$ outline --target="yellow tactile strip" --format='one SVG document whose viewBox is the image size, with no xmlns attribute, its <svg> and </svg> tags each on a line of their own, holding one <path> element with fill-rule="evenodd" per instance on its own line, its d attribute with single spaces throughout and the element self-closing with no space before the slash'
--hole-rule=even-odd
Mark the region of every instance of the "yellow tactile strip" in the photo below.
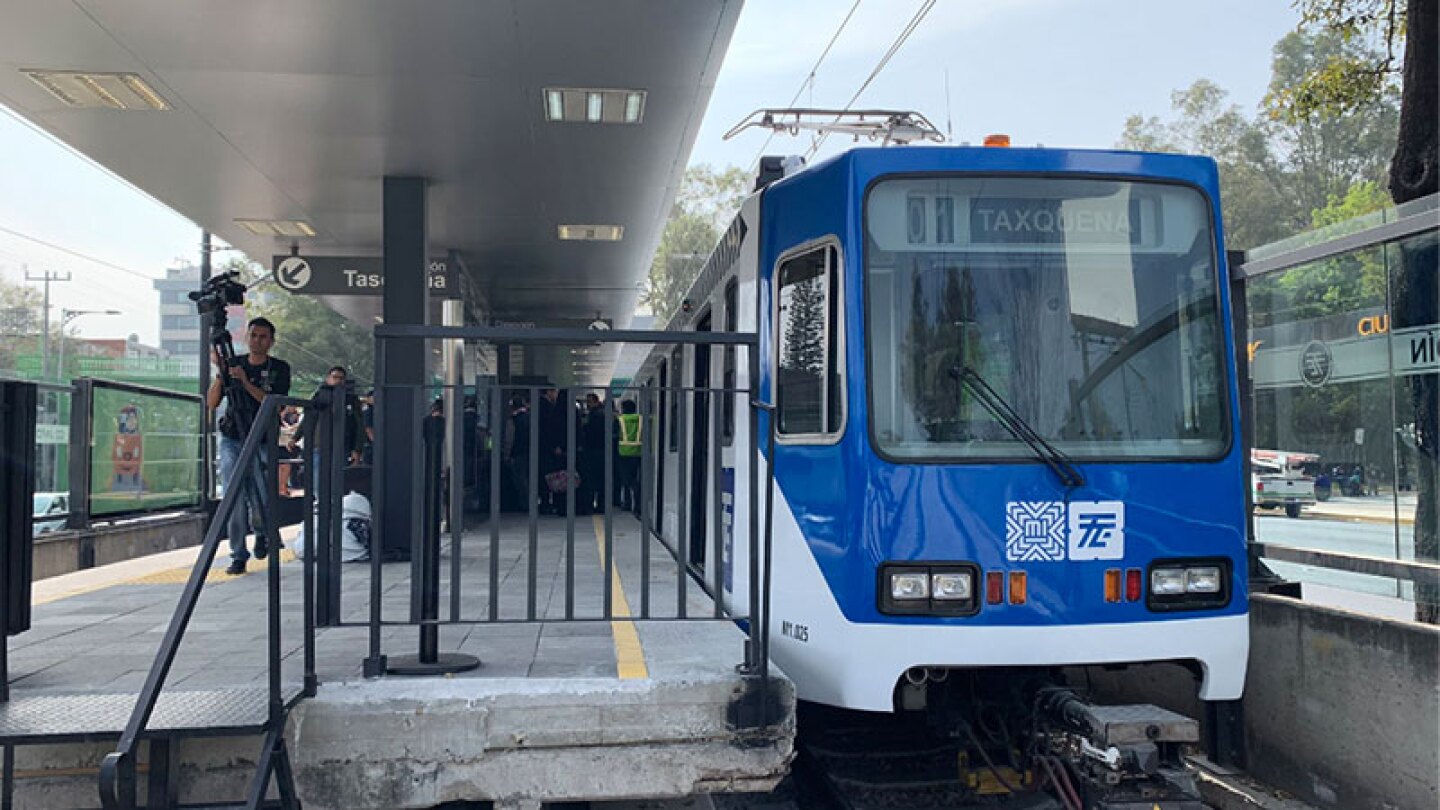
<svg viewBox="0 0 1440 810">
<path fill-rule="evenodd" d="M 633 621 L 612 620 L 612 633 L 616 656 L 618 678 L 623 679 L 648 679 L 648 669 L 645 662 L 644 650 Z M 618 566 L 612 572 L 612 615 L 619 617 L 628 617 L 632 615 L 625 595 Z M 597 515 L 593 519 L 602 570 L 606 567 L 604 542 L 603 519 Z"/>
<path fill-rule="evenodd" d="M 188 581 L 192 569 L 188 567 L 178 567 L 122 581 L 114 584 L 138 585 L 143 584 L 183 584 Z M 224 569 L 212 567 L 205 577 L 206 583 L 224 582 L 240 578 L 225 574 Z M 252 558 L 246 576 L 267 570 L 269 561 L 274 557 L 268 557 L 264 560 L 256 560 Z M 280 554 L 282 564 L 297 560 L 296 555 L 288 549 L 283 549 Z"/>
</svg>

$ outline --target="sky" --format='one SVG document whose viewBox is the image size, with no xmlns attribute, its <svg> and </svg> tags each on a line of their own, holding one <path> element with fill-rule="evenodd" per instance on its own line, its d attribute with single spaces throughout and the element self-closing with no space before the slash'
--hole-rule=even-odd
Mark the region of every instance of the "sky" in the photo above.
<svg viewBox="0 0 1440 810">
<path fill-rule="evenodd" d="M 1129 114 L 1169 116 L 1171 93 L 1203 77 L 1228 90 L 1232 101 L 1251 114 L 1266 91 L 1273 43 L 1294 27 L 1299 16 L 1287 0 L 940 0 L 856 102 L 856 106 L 920 111 L 956 142 L 978 143 L 988 133 L 1008 133 L 1016 145 L 1113 147 Z M 0 277 L 13 282 L 46 272 L 71 273 L 72 281 L 52 284 L 52 320 L 68 309 L 122 310 L 119 316 L 86 315 L 72 324 L 83 337 L 123 337 L 134 332 L 148 344 L 158 343 L 158 299 L 149 282 L 180 261 L 198 261 L 199 227 L 0 108 Z M 846 106 L 924 0 L 863 0 L 811 81 L 807 75 L 853 5 L 853 0 L 747 0 L 692 153 L 691 164 L 752 166 L 759 154 L 803 154 L 810 140 L 778 136 L 766 146 L 766 132 L 753 128 L 726 142 L 722 135 L 756 108 L 795 105 L 830 108 Z M 831 137 L 817 157 L 847 149 L 849 138 Z"/>
</svg>

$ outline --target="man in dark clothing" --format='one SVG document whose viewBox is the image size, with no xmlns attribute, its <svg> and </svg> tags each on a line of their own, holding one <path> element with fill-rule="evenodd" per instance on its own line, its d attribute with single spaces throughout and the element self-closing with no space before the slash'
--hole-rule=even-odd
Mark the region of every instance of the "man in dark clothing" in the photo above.
<svg viewBox="0 0 1440 810">
<path fill-rule="evenodd" d="M 605 509 L 604 486 L 605 460 L 605 412 L 603 402 L 597 394 L 591 393 L 586 396 L 585 412 L 577 441 L 578 446 L 577 473 L 580 479 L 576 500 L 577 513 L 603 513 Z"/>
<path fill-rule="evenodd" d="M 510 423 L 502 442 L 505 446 L 502 458 L 506 465 L 507 477 L 513 493 L 512 508 L 528 511 L 530 504 L 535 497 L 529 474 L 530 438 L 530 414 L 524 398 L 516 394 L 510 401 Z"/>
<path fill-rule="evenodd" d="M 245 541 L 253 517 L 258 520 L 261 511 L 264 486 L 263 466 L 278 448 L 262 448 L 256 464 L 249 470 L 237 471 L 236 467 L 245 438 L 245 426 L 240 414 L 230 413 L 228 409 L 217 424 L 220 435 L 221 478 L 226 487 L 241 488 L 240 501 L 230 516 L 227 533 L 233 561 L 225 573 L 234 576 L 244 574 L 250 554 Z M 213 381 L 206 395 L 206 404 L 213 413 L 225 399 L 224 377 L 228 376 L 237 381 L 251 401 L 245 404 L 250 415 L 258 412 L 260 402 L 268 395 L 284 396 L 289 394 L 291 373 L 288 363 L 268 355 L 275 339 L 275 326 L 266 318 L 253 318 L 247 325 L 247 354 L 236 358 L 236 365 L 222 370 L 218 356 L 212 349 L 212 362 L 217 366 Z M 268 541 L 262 532 L 256 535 L 254 556 L 263 560 L 268 554 Z"/>
<path fill-rule="evenodd" d="M 360 462 L 363 445 L 363 418 L 358 397 L 348 391 L 345 398 L 344 429 L 344 444 L 341 450 L 345 465 L 354 465 Z M 318 483 L 321 472 L 320 449 L 321 441 L 318 435 L 309 432 L 313 429 L 319 431 L 318 412 L 315 408 L 307 408 L 302 419 L 299 437 L 309 437 L 311 472 L 310 478 L 318 493 Z M 323 384 L 326 388 L 344 387 L 347 380 L 347 370 L 342 366 L 334 366 L 328 371 Z M 294 450 L 295 443 L 292 439 L 290 450 Z"/>
<path fill-rule="evenodd" d="M 547 476 L 567 468 L 566 447 L 568 441 L 567 424 L 566 420 L 574 418 L 568 403 L 560 399 L 557 388 L 547 388 L 542 390 L 539 406 L 539 460 L 541 479 L 541 502 L 547 511 L 556 514 L 563 513 L 565 501 L 564 492 L 553 492 L 548 484 Z"/>
</svg>

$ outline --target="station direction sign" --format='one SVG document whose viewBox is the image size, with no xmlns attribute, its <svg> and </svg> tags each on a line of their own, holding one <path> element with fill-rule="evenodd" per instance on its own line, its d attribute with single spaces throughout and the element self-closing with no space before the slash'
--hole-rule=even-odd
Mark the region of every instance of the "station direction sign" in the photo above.
<svg viewBox="0 0 1440 810">
<path fill-rule="evenodd" d="M 292 294 L 307 295 L 380 296 L 384 283 L 383 257 L 298 256 L 278 255 L 273 257 L 272 270 L 274 279 L 279 286 Z M 430 259 L 427 274 L 430 293 L 440 298 L 457 299 L 461 297 L 456 270 L 446 257 Z"/>
</svg>

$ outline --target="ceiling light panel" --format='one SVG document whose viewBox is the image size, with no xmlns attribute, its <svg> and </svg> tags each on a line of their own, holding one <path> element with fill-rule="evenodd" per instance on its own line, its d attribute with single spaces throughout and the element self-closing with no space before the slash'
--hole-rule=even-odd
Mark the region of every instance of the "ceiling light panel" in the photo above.
<svg viewBox="0 0 1440 810">
<path fill-rule="evenodd" d="M 21 69 L 23 73 L 67 107 L 82 109 L 106 109 L 136 111 L 163 111 L 173 109 L 172 105 L 135 73 L 115 73 Z"/>
<path fill-rule="evenodd" d="M 640 124 L 643 120 L 647 92 L 642 90 L 611 88 L 544 88 L 542 95 L 546 121 L 555 122 L 608 124 Z"/>
<path fill-rule="evenodd" d="M 620 241 L 623 237 L 624 227 L 617 225 L 593 225 L 574 224 L 570 225 L 560 225 L 557 227 L 559 239 L 569 241 Z"/>
<path fill-rule="evenodd" d="M 304 237 L 313 237 L 318 234 L 308 222 L 297 220 L 235 219 L 236 223 L 254 235 L 261 236 L 299 238 Z"/>
</svg>

